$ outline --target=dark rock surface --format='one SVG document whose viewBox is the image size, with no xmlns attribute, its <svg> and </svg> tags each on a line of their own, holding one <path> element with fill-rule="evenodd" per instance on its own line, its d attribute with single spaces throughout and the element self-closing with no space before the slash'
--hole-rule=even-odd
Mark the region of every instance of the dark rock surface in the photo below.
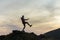
<svg viewBox="0 0 60 40">
<path fill-rule="evenodd" d="M 53 30 L 44 34 L 37 35 L 33 33 L 24 32 L 24 31 L 13 30 L 13 32 L 7 35 L 2 35 L 0 36 L 0 40 L 60 40 L 60 29 L 55 29 L 57 30 Z"/>
</svg>

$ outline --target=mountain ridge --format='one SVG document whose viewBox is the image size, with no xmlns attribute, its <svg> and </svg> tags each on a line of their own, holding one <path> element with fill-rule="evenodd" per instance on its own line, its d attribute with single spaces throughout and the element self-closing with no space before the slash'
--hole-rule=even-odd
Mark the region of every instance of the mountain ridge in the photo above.
<svg viewBox="0 0 60 40">
<path fill-rule="evenodd" d="M 0 40 L 60 40 L 60 28 L 58 29 L 56 29 L 43 34 L 37 35 L 36 34 L 32 32 L 32 33 L 25 32 L 25 31 L 13 30 L 12 33 L 6 35 L 2 35 L 0 36 Z"/>
</svg>

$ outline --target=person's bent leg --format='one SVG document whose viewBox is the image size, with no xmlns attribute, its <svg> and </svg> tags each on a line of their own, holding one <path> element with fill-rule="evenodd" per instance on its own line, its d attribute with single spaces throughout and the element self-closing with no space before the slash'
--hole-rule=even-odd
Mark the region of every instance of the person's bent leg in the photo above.
<svg viewBox="0 0 60 40">
<path fill-rule="evenodd" d="M 28 24 L 31 28 L 32 25 L 31 25 L 27 22 L 24 23 Z"/>
</svg>

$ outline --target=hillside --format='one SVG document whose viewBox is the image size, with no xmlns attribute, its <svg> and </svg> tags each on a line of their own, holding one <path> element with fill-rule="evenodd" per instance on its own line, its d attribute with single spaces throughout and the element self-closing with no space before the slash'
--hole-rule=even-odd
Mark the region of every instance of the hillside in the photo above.
<svg viewBox="0 0 60 40">
<path fill-rule="evenodd" d="M 12 33 L 11 33 L 7 35 L 2 35 L 0 36 L 0 40 L 60 40 L 60 29 L 55 29 L 57 30 L 53 30 L 44 34 L 37 35 L 33 33 L 28 33 L 23 31 L 13 30 Z"/>
</svg>

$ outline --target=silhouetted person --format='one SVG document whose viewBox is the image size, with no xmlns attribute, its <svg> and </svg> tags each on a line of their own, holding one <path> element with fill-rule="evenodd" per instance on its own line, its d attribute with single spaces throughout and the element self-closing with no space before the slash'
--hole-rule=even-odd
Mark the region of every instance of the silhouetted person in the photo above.
<svg viewBox="0 0 60 40">
<path fill-rule="evenodd" d="M 31 28 L 32 24 L 31 26 L 28 22 L 25 21 L 29 19 L 25 19 L 24 16 L 24 14 L 21 18 L 22 23 L 24 26 L 23 30 L 22 30 L 23 32 L 26 26 L 27 23 Z"/>
</svg>

